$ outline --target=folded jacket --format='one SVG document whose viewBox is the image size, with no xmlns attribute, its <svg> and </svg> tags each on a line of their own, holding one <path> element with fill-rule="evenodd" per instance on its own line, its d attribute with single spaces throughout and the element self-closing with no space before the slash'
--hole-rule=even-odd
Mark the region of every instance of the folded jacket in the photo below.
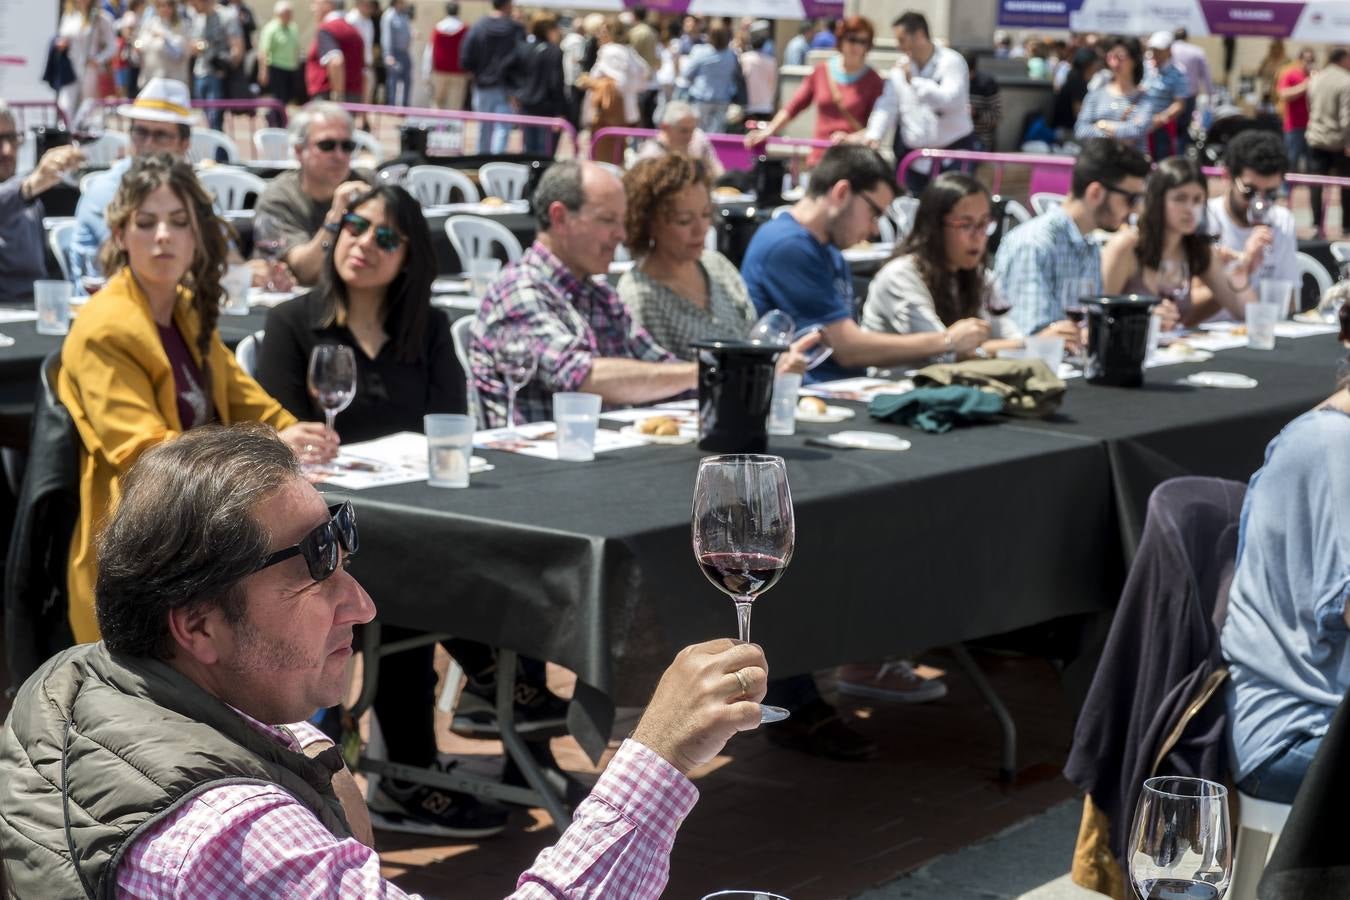
<svg viewBox="0 0 1350 900">
<path fill-rule="evenodd" d="M 1004 401 L 999 395 L 960 385 L 918 388 L 902 394 L 884 394 L 874 397 L 869 404 L 869 414 L 875 418 L 907 425 L 932 433 L 944 433 L 957 425 L 970 424 L 989 419 L 1004 411 Z"/>
<path fill-rule="evenodd" d="M 976 359 L 957 363 L 932 365 L 919 370 L 914 377 L 916 387 L 944 385 L 963 385 L 994 393 L 1004 400 L 1006 413 L 1013 416 L 1030 417 L 1047 417 L 1059 409 L 1066 388 L 1065 384 L 1041 359 L 1013 360 L 992 359 L 986 360 Z"/>
</svg>

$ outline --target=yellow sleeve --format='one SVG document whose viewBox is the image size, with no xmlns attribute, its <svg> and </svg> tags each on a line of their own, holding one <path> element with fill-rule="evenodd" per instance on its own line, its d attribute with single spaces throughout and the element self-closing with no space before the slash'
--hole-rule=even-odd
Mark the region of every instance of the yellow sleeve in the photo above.
<svg viewBox="0 0 1350 900">
<path fill-rule="evenodd" d="M 239 366 L 234 354 L 227 349 L 217 333 L 213 338 L 212 357 L 213 377 L 223 379 L 227 389 L 228 417 L 231 423 L 253 421 L 267 424 L 279 431 L 294 424 L 299 420 L 287 411 L 250 376 Z"/>
</svg>

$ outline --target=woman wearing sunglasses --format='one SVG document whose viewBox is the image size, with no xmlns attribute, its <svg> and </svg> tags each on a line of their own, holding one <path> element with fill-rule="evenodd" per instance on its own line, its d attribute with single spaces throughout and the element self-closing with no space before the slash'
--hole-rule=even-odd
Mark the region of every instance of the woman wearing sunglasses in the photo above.
<svg viewBox="0 0 1350 900">
<path fill-rule="evenodd" d="M 995 355 L 997 350 L 1022 346 L 1022 333 L 1005 313 L 1009 310 L 986 267 L 988 241 L 994 227 L 989 191 L 982 183 L 963 173 L 947 172 L 935 179 L 921 196 L 913 227 L 896 252 L 896 256 L 872 280 L 862 313 L 863 329 L 906 335 L 912 346 L 914 363 Z"/>
<path fill-rule="evenodd" d="M 339 227 L 314 289 L 270 310 L 259 356 L 259 380 L 292 414 L 309 417 L 322 414 L 307 389 L 308 360 L 315 345 L 329 343 L 351 347 L 357 362 L 357 394 L 336 422 L 344 442 L 365 441 L 404 431 L 423 432 L 425 414 L 466 412 L 466 380 L 454 352 L 447 317 L 431 306 L 431 285 L 435 275 L 435 251 L 419 203 L 401 187 L 383 186 L 363 192 L 342 210 Z M 433 726 L 434 644 L 382 658 L 375 706 L 391 761 L 420 768 L 433 766 L 437 752 Z M 491 835 L 502 829 L 507 813 L 466 796 L 424 786 L 384 779 L 371 801 L 372 817 L 378 828 L 469 839 Z M 454 653 L 469 673 L 479 670 L 469 659 L 490 658 L 486 647 L 455 645 Z M 386 626 L 381 637 L 386 641 L 415 637 L 418 633 Z"/>
<path fill-rule="evenodd" d="M 1256 301 L 1255 293 L 1246 277 L 1239 284 L 1235 276 L 1228 272 L 1222 258 L 1212 251 L 1210 237 L 1202 231 L 1208 194 L 1208 183 L 1197 162 L 1176 156 L 1162 161 L 1147 179 L 1143 210 L 1136 227 L 1123 226 L 1102 250 L 1103 287 L 1106 294 L 1133 293 L 1164 297 L 1156 311 L 1165 328 L 1194 325 L 1222 309 L 1242 320 L 1246 303 Z M 1193 303 L 1192 284 L 1197 279 L 1213 297 L 1212 302 Z"/>
<path fill-rule="evenodd" d="M 226 225 L 213 214 L 213 201 L 198 182 L 190 165 L 165 153 L 138 157 L 127 171 L 106 214 L 111 237 L 102 249 L 102 270 L 111 274 L 105 287 L 91 299 L 72 326 L 63 348 L 57 387 L 61 402 L 71 414 L 80 438 L 80 509 L 69 556 L 68 581 L 71 629 L 77 642 L 97 641 L 100 631 L 94 615 L 94 584 L 97 565 L 96 533 L 120 492 L 120 479 L 144 450 L 199 425 L 255 421 L 271 425 L 296 452 L 317 459 L 330 458 L 336 452 L 336 438 L 317 422 L 300 422 L 239 368 L 216 328 L 222 290 L 218 279 L 227 254 Z"/>
</svg>

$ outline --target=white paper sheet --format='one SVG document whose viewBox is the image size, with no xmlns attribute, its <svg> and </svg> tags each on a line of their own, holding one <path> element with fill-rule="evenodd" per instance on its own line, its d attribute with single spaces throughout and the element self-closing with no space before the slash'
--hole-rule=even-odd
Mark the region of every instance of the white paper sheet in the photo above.
<svg viewBox="0 0 1350 900">
<path fill-rule="evenodd" d="M 326 476 L 322 479 L 326 484 L 348 490 L 358 490 L 380 486 L 426 481 L 428 476 L 428 449 L 425 435 L 413 432 L 400 432 L 386 437 L 342 446 L 338 457 L 330 464 L 341 470 L 341 474 Z M 470 475 L 494 469 L 485 459 L 476 456 L 471 460 Z"/>
<path fill-rule="evenodd" d="M 38 317 L 36 310 L 9 308 L 0 308 L 0 324 L 37 321 Z"/>
<path fill-rule="evenodd" d="M 518 426 L 514 429 L 493 429 L 477 432 L 474 437 L 474 448 L 512 452 L 543 459 L 558 460 L 558 455 L 555 426 L 553 422 L 537 422 Z M 597 454 L 617 450 L 645 446 L 648 442 L 612 430 L 597 428 L 594 450 Z"/>
</svg>

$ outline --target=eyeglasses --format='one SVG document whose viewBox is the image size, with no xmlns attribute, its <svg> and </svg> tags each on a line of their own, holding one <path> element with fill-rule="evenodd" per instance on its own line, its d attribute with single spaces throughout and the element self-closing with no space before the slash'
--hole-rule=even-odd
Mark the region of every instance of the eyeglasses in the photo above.
<svg viewBox="0 0 1350 900">
<path fill-rule="evenodd" d="M 254 571 L 260 571 L 299 555 L 305 559 L 310 577 L 316 582 L 322 582 L 334 574 L 342 557 L 339 547 L 346 552 L 346 559 L 351 559 L 358 551 L 359 541 L 354 510 L 349 500 L 339 505 L 328 507 L 330 519 L 309 532 L 297 545 L 271 553 Z"/>
<path fill-rule="evenodd" d="M 1108 191 L 1114 193 L 1119 194 L 1126 198 L 1127 204 L 1131 207 L 1137 206 L 1143 196 L 1143 192 L 1132 192 L 1124 189 L 1116 185 L 1104 182 L 1098 182 Z"/>
<path fill-rule="evenodd" d="M 874 217 L 879 219 L 886 215 L 886 211 L 878 205 L 863 191 L 856 191 L 855 195 L 862 198 L 872 211 Z"/>
<path fill-rule="evenodd" d="M 843 36 L 843 42 L 850 43 L 870 48 L 872 44 L 871 40 L 863 36 L 851 34 Z"/>
<path fill-rule="evenodd" d="M 404 240 L 391 226 L 381 225 L 375 228 L 375 243 L 381 249 L 388 252 L 396 251 Z M 367 219 L 354 213 L 346 213 L 342 219 L 342 224 L 347 233 L 355 238 L 361 238 L 371 227 L 372 223 Z"/>
<path fill-rule="evenodd" d="M 969 237 L 982 233 L 991 237 L 997 229 L 997 222 L 988 216 L 979 220 L 960 220 L 956 221 L 944 220 L 944 225 L 961 232 Z"/>
<path fill-rule="evenodd" d="M 1263 191 L 1251 186 L 1246 185 L 1240 178 L 1234 178 L 1234 186 L 1240 194 L 1245 200 L 1250 201 L 1259 194 L 1267 201 L 1272 203 L 1277 199 L 1279 192 L 1279 188 L 1272 188 Z"/>
<path fill-rule="evenodd" d="M 354 140 L 348 139 L 339 141 L 335 139 L 322 139 L 314 142 L 314 146 L 320 151 L 326 153 L 333 153 L 335 149 L 339 149 L 344 153 L 350 155 L 355 151 L 357 145 Z"/>
<path fill-rule="evenodd" d="M 179 139 L 179 133 L 175 130 L 157 130 L 138 125 L 130 127 L 129 134 L 133 141 L 140 143 L 148 143 L 159 146 L 166 146 Z"/>
<path fill-rule="evenodd" d="M 0 144 L 9 143 L 19 147 L 24 143 L 25 137 L 24 133 L 11 131 L 9 132 L 0 132 Z"/>
</svg>

